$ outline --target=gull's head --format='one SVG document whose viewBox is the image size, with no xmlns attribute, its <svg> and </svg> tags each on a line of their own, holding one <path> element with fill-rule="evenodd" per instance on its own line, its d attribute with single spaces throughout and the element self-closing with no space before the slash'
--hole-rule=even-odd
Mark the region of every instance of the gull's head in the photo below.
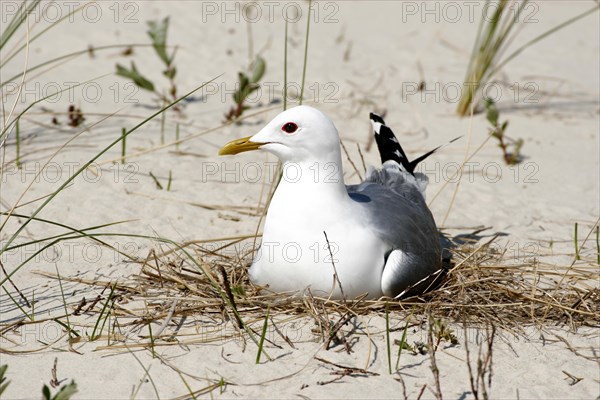
<svg viewBox="0 0 600 400">
<path fill-rule="evenodd" d="M 307 106 L 297 106 L 279 114 L 261 130 L 255 135 L 229 142 L 220 150 L 219 155 L 236 154 L 247 151 L 259 149 L 269 152 L 277 156 L 282 162 L 325 161 L 335 161 L 339 154 L 339 135 L 333 123 L 327 116 L 317 109 Z"/>
</svg>

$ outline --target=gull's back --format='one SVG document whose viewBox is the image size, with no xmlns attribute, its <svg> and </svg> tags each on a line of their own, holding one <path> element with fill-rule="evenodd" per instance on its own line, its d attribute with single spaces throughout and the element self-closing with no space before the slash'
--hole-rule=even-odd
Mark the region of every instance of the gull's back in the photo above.
<svg viewBox="0 0 600 400">
<path fill-rule="evenodd" d="M 360 184 L 347 186 L 349 196 L 363 208 L 375 235 L 379 236 L 389 247 L 386 257 L 386 264 L 382 280 L 383 293 L 389 296 L 395 296 L 405 289 L 441 269 L 441 248 L 439 234 L 433 217 L 425 201 L 425 190 L 428 182 L 425 175 L 413 172 L 417 162 L 410 163 L 393 133 L 379 116 L 371 114 L 375 137 L 383 163 L 382 169 L 370 169 L 365 180 Z M 416 160 L 421 161 L 433 151 Z M 388 259 L 393 254 L 393 260 Z"/>
</svg>

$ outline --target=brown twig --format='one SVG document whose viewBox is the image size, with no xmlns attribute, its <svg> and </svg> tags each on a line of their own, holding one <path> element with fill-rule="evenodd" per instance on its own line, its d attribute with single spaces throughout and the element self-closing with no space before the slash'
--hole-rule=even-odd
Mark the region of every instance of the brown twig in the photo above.
<svg viewBox="0 0 600 400">
<path fill-rule="evenodd" d="M 347 159 L 350 163 L 353 169 L 361 181 L 363 180 L 362 176 L 358 170 L 356 166 L 349 155 L 349 154 L 342 140 L 340 140 L 340 144 L 343 150 L 346 155 Z"/>
<path fill-rule="evenodd" d="M 345 301 L 346 297 L 340 280 L 338 275 L 330 245 L 326 231 L 323 231 L 326 241 L 328 249 L 330 256 L 331 263 L 334 271 L 334 280 L 338 285 L 340 289 L 340 291 L 342 295 L 342 299 Z"/>
<path fill-rule="evenodd" d="M 53 367 L 51 370 L 51 377 L 52 375 L 50 382 L 49 382 L 51 387 L 55 388 L 59 386 L 61 384 L 60 383 L 57 378 L 57 357 L 55 357 Z"/>
<path fill-rule="evenodd" d="M 428 351 L 430 359 L 432 373 L 434 378 L 435 388 L 433 392 L 436 399 L 438 400 L 442 400 L 442 393 L 440 383 L 439 370 L 437 366 L 436 358 L 435 354 L 436 352 L 436 348 L 433 344 L 433 318 L 430 314 L 429 319 L 427 338 L 428 342 L 427 343 Z"/>
<path fill-rule="evenodd" d="M 316 383 L 319 385 L 324 385 L 332 383 L 340 380 L 346 376 L 379 376 L 379 374 L 374 372 L 369 371 L 361 368 L 350 367 L 338 364 L 332 362 L 319 357 L 315 357 L 315 359 L 329 365 L 331 365 L 340 369 L 339 371 L 333 371 L 329 374 L 334 375 L 338 375 L 337 377 L 331 380 L 327 381 L 320 381 Z"/>
<path fill-rule="evenodd" d="M 427 384 L 424 384 L 421 389 L 417 397 L 417 400 L 420 400 L 427 386 Z"/>
</svg>

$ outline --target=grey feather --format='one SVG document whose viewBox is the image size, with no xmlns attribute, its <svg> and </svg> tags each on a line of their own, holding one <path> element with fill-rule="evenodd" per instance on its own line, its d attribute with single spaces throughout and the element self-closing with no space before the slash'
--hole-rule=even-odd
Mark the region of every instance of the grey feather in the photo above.
<svg viewBox="0 0 600 400">
<path fill-rule="evenodd" d="M 423 194 L 427 183 L 427 178 L 419 173 L 415 176 L 398 168 L 396 163 L 384 163 L 383 169 L 371 169 L 365 181 L 357 185 L 346 186 L 350 197 L 362 205 L 375 235 L 381 238 L 390 247 L 385 257 L 395 250 L 401 250 L 403 255 L 402 260 L 385 266 L 392 271 L 386 271 L 386 275 L 391 276 L 386 295 L 395 296 L 410 285 L 422 279 L 441 268 L 441 248 L 438 231 L 432 215 L 425 202 Z"/>
</svg>

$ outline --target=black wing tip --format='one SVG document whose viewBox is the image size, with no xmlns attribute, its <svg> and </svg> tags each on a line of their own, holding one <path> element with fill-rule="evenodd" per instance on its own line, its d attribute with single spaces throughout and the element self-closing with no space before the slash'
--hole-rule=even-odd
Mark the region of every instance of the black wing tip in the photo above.
<svg viewBox="0 0 600 400">
<path fill-rule="evenodd" d="M 383 125 L 385 125 L 385 123 L 382 117 L 375 113 L 371 112 L 370 115 L 370 120 L 372 120 L 374 122 L 380 123 Z"/>
<path fill-rule="evenodd" d="M 410 167 L 409 168 L 409 172 L 413 173 L 413 172 L 418 164 L 423 161 L 428 157 L 436 152 L 441 148 L 446 146 L 462 138 L 462 136 L 458 136 L 447 143 L 439 146 L 428 152 L 422 155 L 409 163 Z"/>
</svg>

